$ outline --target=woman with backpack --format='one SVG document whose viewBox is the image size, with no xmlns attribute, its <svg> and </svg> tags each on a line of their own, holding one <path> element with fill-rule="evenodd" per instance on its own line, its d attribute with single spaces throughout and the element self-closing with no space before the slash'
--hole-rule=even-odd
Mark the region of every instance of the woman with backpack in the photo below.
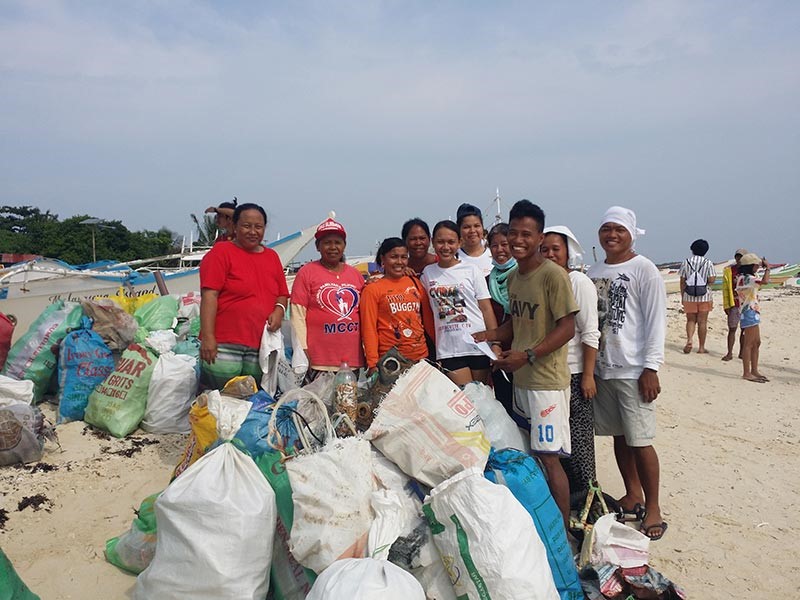
<svg viewBox="0 0 800 600">
<path fill-rule="evenodd" d="M 715 281 L 716 276 L 714 264 L 705 257 L 709 249 L 709 243 L 703 239 L 697 239 L 690 246 L 693 255 L 685 260 L 682 264 L 679 271 L 683 307 L 687 320 L 686 324 L 687 342 L 683 349 L 684 353 L 689 354 L 692 349 L 695 330 L 697 330 L 699 346 L 697 352 L 701 354 L 708 352 L 705 348 L 708 316 L 713 307 L 710 285 Z"/>
</svg>

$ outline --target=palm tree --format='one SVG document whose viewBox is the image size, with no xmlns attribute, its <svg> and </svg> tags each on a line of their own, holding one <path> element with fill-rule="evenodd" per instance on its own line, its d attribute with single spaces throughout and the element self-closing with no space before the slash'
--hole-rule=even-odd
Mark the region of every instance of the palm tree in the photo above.
<svg viewBox="0 0 800 600">
<path fill-rule="evenodd" d="M 216 225 L 215 216 L 207 214 L 203 215 L 202 224 L 195 214 L 191 214 L 191 220 L 195 223 L 198 233 L 197 244 L 203 246 L 212 246 L 218 235 L 218 230 Z"/>
</svg>

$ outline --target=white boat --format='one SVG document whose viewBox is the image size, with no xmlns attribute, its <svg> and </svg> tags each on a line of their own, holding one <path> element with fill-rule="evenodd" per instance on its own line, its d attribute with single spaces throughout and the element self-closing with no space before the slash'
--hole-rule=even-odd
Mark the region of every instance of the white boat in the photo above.
<svg viewBox="0 0 800 600">
<path fill-rule="evenodd" d="M 159 292 L 159 278 L 163 281 L 168 294 L 183 294 L 200 291 L 199 263 L 209 248 L 203 248 L 177 254 L 122 263 L 94 264 L 92 268 L 78 268 L 56 259 L 42 258 L 31 260 L 0 270 L 0 311 L 16 320 L 14 340 L 26 332 L 31 324 L 48 305 L 59 300 L 76 301 L 117 294 L 121 287 L 126 296 L 135 297 Z M 266 245 L 278 252 L 282 265 L 286 268 L 313 238 L 318 224 L 314 225 Z M 160 269 L 147 266 L 164 260 L 180 260 L 180 267 L 173 269 Z"/>
</svg>

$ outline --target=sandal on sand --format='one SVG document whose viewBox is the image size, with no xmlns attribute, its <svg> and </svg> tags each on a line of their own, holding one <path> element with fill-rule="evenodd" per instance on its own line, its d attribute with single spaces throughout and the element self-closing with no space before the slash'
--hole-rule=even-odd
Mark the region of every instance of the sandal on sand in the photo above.
<svg viewBox="0 0 800 600">
<path fill-rule="evenodd" d="M 661 539 L 666 532 L 668 528 L 668 523 L 664 521 L 660 523 L 654 524 L 647 527 L 640 527 L 639 531 L 648 537 L 652 541 L 656 541 Z M 661 533 L 657 534 L 651 534 L 650 531 L 654 529 L 661 529 Z"/>
<path fill-rule="evenodd" d="M 620 504 L 617 513 L 617 521 L 625 523 L 623 522 L 643 521 L 646 515 L 646 510 L 644 506 L 637 502 L 632 509 L 625 509 Z"/>
<path fill-rule="evenodd" d="M 689 342 L 684 346 L 683 351 L 684 354 L 688 354 L 691 352 L 692 348 L 692 344 L 693 343 Z"/>
</svg>

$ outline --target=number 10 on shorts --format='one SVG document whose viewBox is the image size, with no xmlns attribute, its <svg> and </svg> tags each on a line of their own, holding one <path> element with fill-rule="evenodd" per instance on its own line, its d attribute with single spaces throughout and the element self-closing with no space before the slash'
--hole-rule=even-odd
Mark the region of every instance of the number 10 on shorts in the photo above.
<svg viewBox="0 0 800 600">
<path fill-rule="evenodd" d="M 554 429 L 553 425 L 544 425 L 540 424 L 536 427 L 538 427 L 539 442 L 542 443 L 546 442 L 551 443 L 554 441 Z"/>
</svg>

